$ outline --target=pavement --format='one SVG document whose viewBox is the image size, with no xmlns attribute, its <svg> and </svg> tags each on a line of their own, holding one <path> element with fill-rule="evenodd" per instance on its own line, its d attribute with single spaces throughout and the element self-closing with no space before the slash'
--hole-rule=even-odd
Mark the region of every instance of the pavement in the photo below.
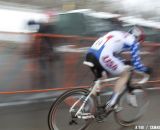
<svg viewBox="0 0 160 130">
<path fill-rule="evenodd" d="M 39 102 L 33 102 L 28 104 L 14 105 L 2 107 L 0 107 L 0 129 L 5 130 L 49 130 L 49 128 L 47 122 L 48 113 L 53 101 L 46 100 L 46 101 L 39 100 Z M 105 129 L 112 130 L 142 130 L 140 129 L 147 130 L 151 130 L 152 126 L 160 126 L 160 121 L 159 108 L 160 104 L 159 100 L 160 94 L 159 96 L 160 90 L 151 90 L 150 92 L 149 90 L 150 103 L 148 108 L 144 115 L 134 126 L 130 127 L 123 127 L 118 124 L 117 124 L 112 113 L 105 121 L 101 123 L 93 122 L 92 123 L 87 130 L 98 130 L 96 129 L 103 130 L 107 130 Z M 64 120 L 60 122 L 63 123 L 61 124 L 66 123 L 67 117 L 65 117 L 66 111 L 62 109 L 62 114 L 65 118 L 62 119 Z M 71 130 L 68 126 L 65 130 Z M 160 129 L 155 129 L 158 130 Z"/>
</svg>

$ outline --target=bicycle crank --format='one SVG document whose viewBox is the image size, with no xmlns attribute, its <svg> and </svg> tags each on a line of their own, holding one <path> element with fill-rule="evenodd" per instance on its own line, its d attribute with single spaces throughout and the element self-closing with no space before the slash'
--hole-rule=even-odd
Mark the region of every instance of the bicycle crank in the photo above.
<svg viewBox="0 0 160 130">
<path fill-rule="evenodd" d="M 90 113 L 81 113 L 76 116 L 80 119 L 92 119 L 96 117 Z"/>
</svg>

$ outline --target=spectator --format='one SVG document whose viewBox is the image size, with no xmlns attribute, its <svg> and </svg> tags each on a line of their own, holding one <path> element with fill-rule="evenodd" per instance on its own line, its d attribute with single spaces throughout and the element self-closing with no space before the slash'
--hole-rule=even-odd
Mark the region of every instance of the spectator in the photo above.
<svg viewBox="0 0 160 130">
<path fill-rule="evenodd" d="M 35 26 L 39 26 L 39 28 L 36 33 L 41 35 L 37 35 L 35 38 L 33 45 L 32 44 L 33 49 L 32 54 L 34 57 L 34 63 L 36 67 L 35 68 L 37 69 L 34 78 L 33 83 L 34 81 L 34 86 L 42 87 L 46 87 L 47 88 L 52 86 L 54 85 L 52 84 L 56 82 L 55 81 L 53 82 L 54 78 L 53 67 L 53 61 L 55 57 L 55 55 L 53 47 L 54 43 L 54 39 L 42 34 L 46 34 L 53 33 L 54 31 L 54 19 L 53 17 L 54 15 L 50 13 L 49 16 L 47 13 L 47 20 L 42 22 L 36 22 L 32 20 L 31 19 L 28 23 L 29 26 L 34 28 Z M 35 85 L 35 76 L 37 80 L 36 83 Z"/>
</svg>

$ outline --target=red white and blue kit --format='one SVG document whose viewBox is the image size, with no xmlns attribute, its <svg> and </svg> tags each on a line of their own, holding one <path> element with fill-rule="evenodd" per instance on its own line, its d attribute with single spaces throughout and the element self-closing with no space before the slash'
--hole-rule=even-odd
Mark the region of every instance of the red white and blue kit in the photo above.
<svg viewBox="0 0 160 130">
<path fill-rule="evenodd" d="M 105 70 L 113 75 L 118 75 L 122 73 L 125 69 L 126 66 L 120 58 L 115 56 L 116 53 L 116 55 L 122 53 L 120 52 L 129 51 L 131 52 L 131 58 L 132 64 L 135 69 L 136 70 L 144 72 L 148 69 L 141 63 L 141 59 L 139 55 L 139 42 L 137 42 L 135 36 L 127 32 L 117 31 L 111 31 L 94 42 L 94 44 L 89 48 L 88 53 L 90 53 L 94 55 L 101 65 Z"/>
</svg>

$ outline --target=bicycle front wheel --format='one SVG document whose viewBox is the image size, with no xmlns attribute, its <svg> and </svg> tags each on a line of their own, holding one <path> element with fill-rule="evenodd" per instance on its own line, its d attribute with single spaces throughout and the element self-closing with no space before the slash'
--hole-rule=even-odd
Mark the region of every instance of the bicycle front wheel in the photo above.
<svg viewBox="0 0 160 130">
<path fill-rule="evenodd" d="M 127 100 L 127 96 L 128 92 L 125 92 L 120 99 L 118 105 L 117 110 L 115 112 L 115 118 L 118 123 L 123 126 L 130 126 L 134 124 L 134 123 L 140 119 L 146 110 L 149 104 L 148 94 L 147 93 L 146 89 L 145 89 L 142 87 L 139 86 L 135 88 L 134 89 L 132 93 L 136 96 L 137 103 L 138 107 L 137 105 L 136 107 L 129 104 Z"/>
<path fill-rule="evenodd" d="M 68 91 L 61 95 L 54 103 L 51 107 L 50 110 L 48 117 L 48 122 L 50 130 L 85 130 L 88 126 L 92 120 L 90 117 L 90 119 L 86 119 L 78 118 L 76 115 L 77 112 L 86 98 L 86 97 L 89 93 L 90 92 L 86 89 L 77 88 Z M 93 97 L 89 97 L 89 98 L 84 106 L 82 110 L 86 113 L 90 113 L 94 115 L 95 109 L 95 101 Z"/>
</svg>

